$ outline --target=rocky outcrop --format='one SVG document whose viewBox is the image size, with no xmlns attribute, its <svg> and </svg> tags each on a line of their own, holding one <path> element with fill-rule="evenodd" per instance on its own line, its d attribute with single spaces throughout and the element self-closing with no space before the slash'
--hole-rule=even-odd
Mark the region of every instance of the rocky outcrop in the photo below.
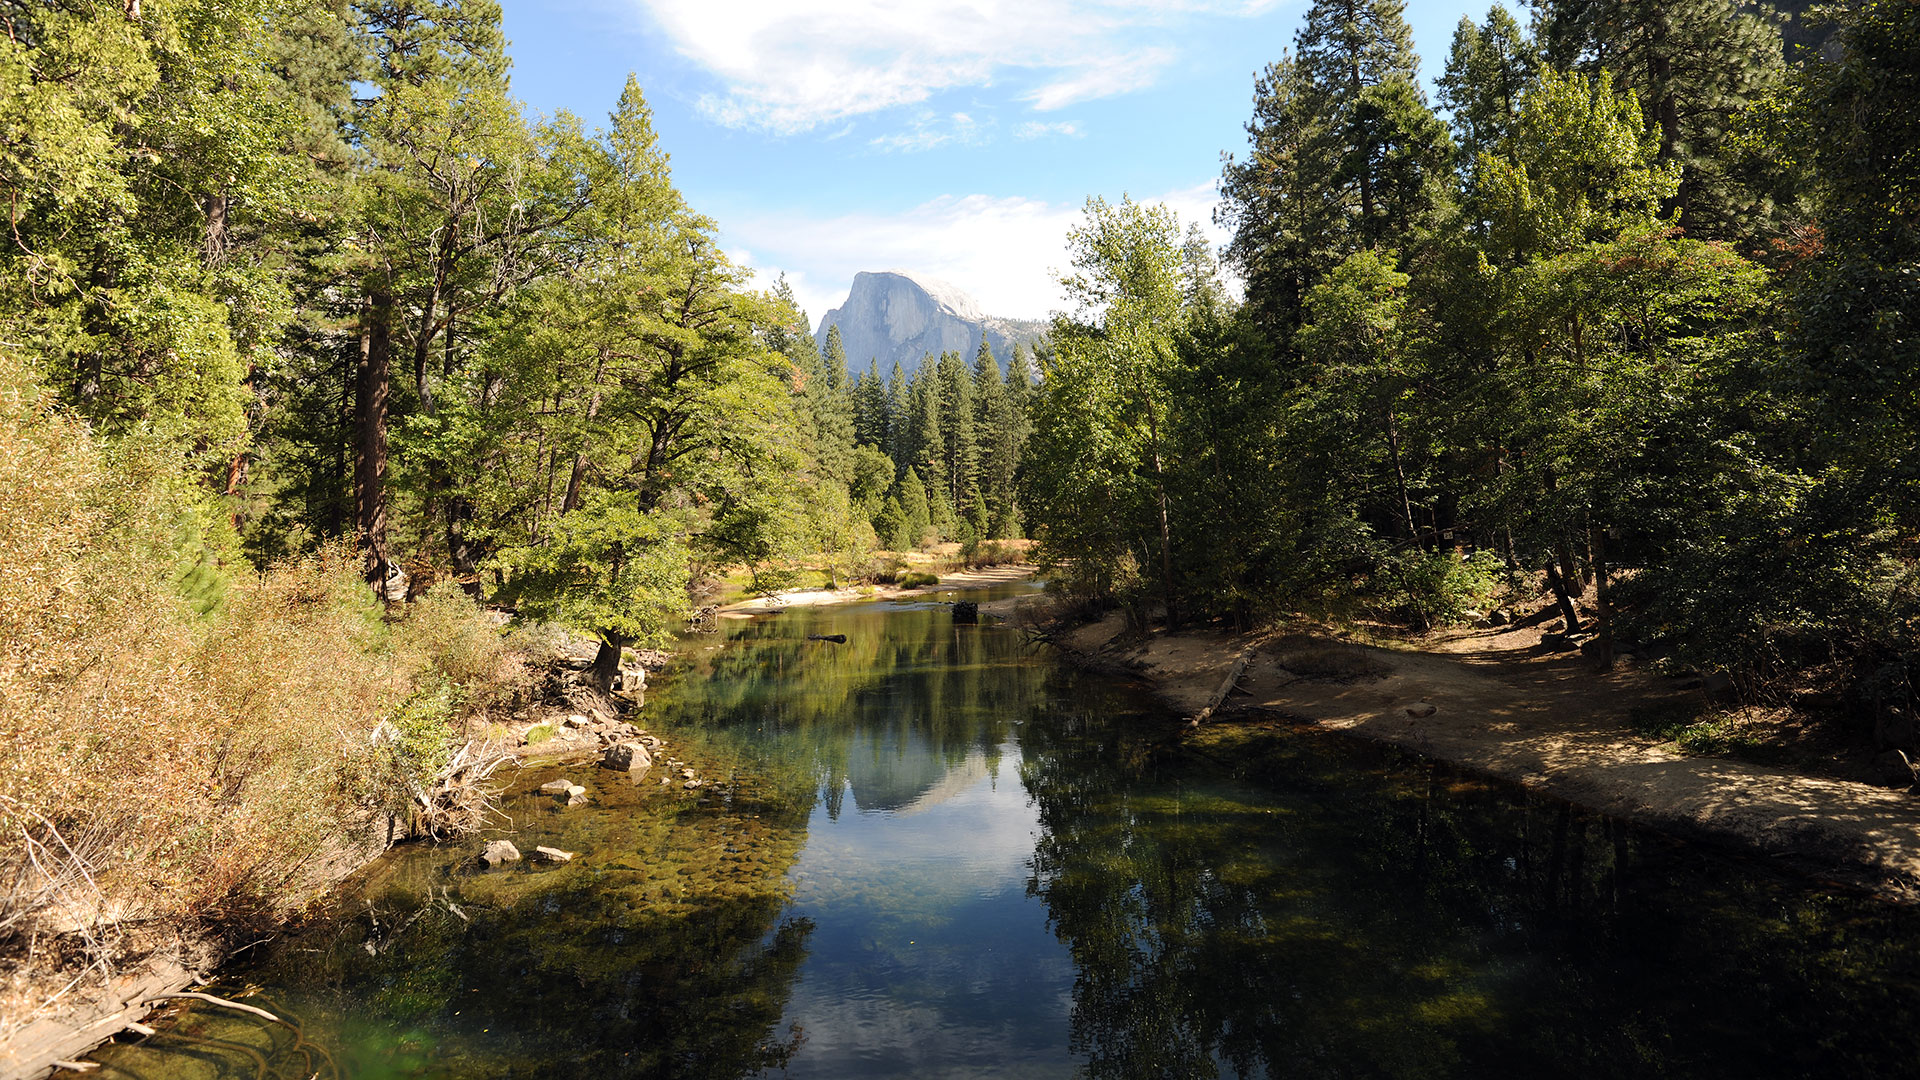
<svg viewBox="0 0 1920 1080">
<path fill-rule="evenodd" d="M 911 373 L 926 356 L 953 350 L 970 362 L 984 337 L 1004 369 L 1016 343 L 1030 345 L 1044 332 L 1044 323 L 990 317 L 966 294 L 950 284 L 900 271 L 857 273 L 845 303 L 825 314 L 816 339 L 824 345 L 829 327 L 838 326 L 850 368 L 857 376 L 876 360 L 883 378 L 896 360 Z"/>
</svg>

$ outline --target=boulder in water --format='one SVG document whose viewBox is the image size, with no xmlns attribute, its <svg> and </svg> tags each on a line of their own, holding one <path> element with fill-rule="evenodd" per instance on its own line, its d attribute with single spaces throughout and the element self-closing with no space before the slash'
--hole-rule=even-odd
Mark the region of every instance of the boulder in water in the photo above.
<svg viewBox="0 0 1920 1080">
<path fill-rule="evenodd" d="M 522 857 L 521 853 L 511 842 L 504 840 L 496 840 L 487 844 L 479 858 L 490 867 L 496 867 L 506 862 L 519 861 Z"/>
<path fill-rule="evenodd" d="M 970 601 L 960 601 L 953 604 L 953 621 L 957 623 L 978 623 L 978 604 Z"/>
<path fill-rule="evenodd" d="M 649 769 L 653 762 L 651 757 L 643 746 L 630 742 L 621 742 L 607 748 L 602 757 L 602 764 L 609 768 L 631 772 Z"/>
</svg>

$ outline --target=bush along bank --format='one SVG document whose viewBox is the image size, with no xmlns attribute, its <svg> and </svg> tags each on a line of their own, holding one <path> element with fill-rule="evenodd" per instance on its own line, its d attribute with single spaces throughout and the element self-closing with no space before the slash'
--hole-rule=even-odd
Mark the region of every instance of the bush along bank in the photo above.
<svg viewBox="0 0 1920 1080">
<path fill-rule="evenodd" d="M 508 632 L 450 583 L 389 611 L 360 580 L 358 558 L 330 546 L 259 573 L 234 571 L 224 517 L 180 477 L 178 463 L 134 440 L 98 441 L 85 425 L 51 408 L 17 369 L 0 371 L 0 566 L 0 761 L 0 1047 L 17 1056 L 29 1027 L 84 1011 L 121 974 L 169 964 L 177 970 L 207 967 L 225 950 L 297 914 L 333 882 L 410 831 L 458 831 L 474 802 L 435 798 L 457 753 L 484 732 L 486 716 L 519 708 L 535 686 L 531 657 L 550 644 L 526 632 Z"/>
</svg>

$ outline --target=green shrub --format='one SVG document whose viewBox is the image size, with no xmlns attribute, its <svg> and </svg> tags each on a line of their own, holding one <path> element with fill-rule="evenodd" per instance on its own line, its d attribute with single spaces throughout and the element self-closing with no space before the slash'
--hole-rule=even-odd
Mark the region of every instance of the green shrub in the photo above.
<svg viewBox="0 0 1920 1080">
<path fill-rule="evenodd" d="M 900 588 L 913 589 L 938 585 L 940 580 L 938 576 L 934 574 L 921 572 L 908 572 L 898 577 L 897 582 Z"/>
<path fill-rule="evenodd" d="M 1488 607 L 1502 588 L 1502 562 L 1492 551 L 1482 550 L 1463 558 L 1453 551 L 1429 552 L 1419 551 L 1399 552 L 1387 557 L 1372 580 L 1377 594 L 1385 602 L 1390 614 L 1422 629 L 1461 622 L 1466 611 Z"/>
</svg>

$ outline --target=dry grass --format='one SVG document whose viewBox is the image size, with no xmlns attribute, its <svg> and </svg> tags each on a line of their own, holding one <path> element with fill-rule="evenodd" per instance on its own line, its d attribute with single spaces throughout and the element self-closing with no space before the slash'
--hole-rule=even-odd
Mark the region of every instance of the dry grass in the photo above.
<svg viewBox="0 0 1920 1080">
<path fill-rule="evenodd" d="M 314 896 L 328 852 L 446 766 L 464 723 L 525 685 L 524 669 L 480 610 L 455 591 L 436 591 L 390 624 L 343 550 L 329 550 L 258 575 L 229 571 L 223 606 L 199 615 L 182 588 L 182 522 L 195 519 L 196 498 L 169 457 L 136 445 L 104 447 L 79 423 L 45 409 L 22 374 L 0 361 L 0 742 L 8 751 L 0 760 L 0 1039 L 47 1003 L 25 989 L 56 966 L 100 972 L 157 928 L 242 927 L 282 919 Z M 400 738 L 374 739 L 383 724 Z"/>
</svg>

